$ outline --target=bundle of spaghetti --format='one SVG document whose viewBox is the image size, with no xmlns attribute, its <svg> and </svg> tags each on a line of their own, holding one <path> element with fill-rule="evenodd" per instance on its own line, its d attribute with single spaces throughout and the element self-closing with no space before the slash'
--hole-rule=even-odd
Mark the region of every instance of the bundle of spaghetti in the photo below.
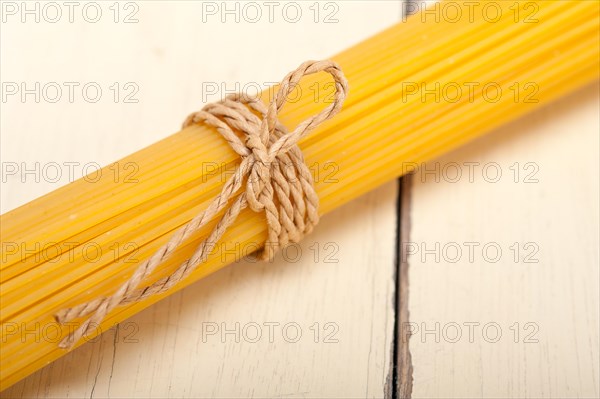
<svg viewBox="0 0 600 399">
<path fill-rule="evenodd" d="M 598 78 L 599 65 L 598 2 L 551 1 L 495 2 L 497 13 L 491 18 L 467 12 L 452 20 L 431 14 L 417 14 L 332 58 L 341 66 L 350 83 L 350 93 L 340 114 L 326 122 L 299 143 L 313 174 L 323 214 L 415 167 Z M 214 129 L 202 124 L 191 126 L 102 170 L 96 179 L 81 179 L 1 216 L 2 252 L 0 295 L 2 334 L 0 390 L 7 387 L 66 353 L 58 344 L 76 325 L 58 325 L 54 319 L 56 311 L 110 294 L 133 273 L 138 263 L 152 255 L 175 231 L 205 209 L 241 160 Z M 96 330 L 99 334 L 155 302 L 257 249 L 266 240 L 265 216 L 245 209 L 204 264 L 171 291 L 114 309 Z M 302 96 L 285 106 L 279 120 L 290 129 L 309 116 L 319 112 L 334 90 L 327 75 L 322 73 L 305 78 L 298 89 Z M 216 223 L 216 219 L 192 236 L 152 276 L 153 281 L 170 274 L 191 254 Z M 267 104 L 275 90 L 268 90 L 260 95 Z M 139 172 L 127 182 L 133 164 Z M 194 110 L 182 110 L 182 116 Z"/>
</svg>

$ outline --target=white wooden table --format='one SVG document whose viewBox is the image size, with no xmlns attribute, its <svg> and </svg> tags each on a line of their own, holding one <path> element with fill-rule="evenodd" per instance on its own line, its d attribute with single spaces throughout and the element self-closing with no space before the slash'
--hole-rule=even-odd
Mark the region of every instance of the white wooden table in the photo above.
<svg viewBox="0 0 600 399">
<path fill-rule="evenodd" d="M 281 257 L 273 264 L 237 263 L 164 300 L 4 391 L 2 397 L 405 397 L 599 397 L 599 307 L 598 212 L 599 194 L 598 85 L 581 91 L 426 166 L 400 185 L 394 181 L 330 214 L 303 244 L 298 262 Z M 361 1 L 280 3 L 270 23 L 267 6 L 259 1 L 260 21 L 246 3 L 237 3 L 239 15 L 223 13 L 221 2 L 138 1 L 126 3 L 96 2 L 103 15 L 97 23 L 87 1 L 74 11 L 72 24 L 62 3 L 62 19 L 52 24 L 53 14 L 40 3 L 40 18 L 2 13 L 0 75 L 4 86 L 58 83 L 63 89 L 62 98 L 53 104 L 54 92 L 9 97 L 1 102 L 2 213 L 14 208 L 83 175 L 87 167 L 105 165 L 176 131 L 184 115 L 229 92 L 268 86 L 305 59 L 325 58 L 400 20 L 403 8 L 402 1 Z M 62 175 L 56 182 L 42 171 L 51 163 L 59 164 Z M 82 89 L 84 85 L 103 90 L 95 103 Z M 67 82 L 77 83 L 72 100 L 68 98 Z M 16 164 L 20 173 L 5 173 Z"/>
</svg>

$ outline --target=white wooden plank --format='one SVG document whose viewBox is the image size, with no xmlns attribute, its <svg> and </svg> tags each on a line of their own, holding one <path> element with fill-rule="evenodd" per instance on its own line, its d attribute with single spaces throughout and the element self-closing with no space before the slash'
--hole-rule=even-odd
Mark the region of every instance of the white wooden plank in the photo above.
<svg viewBox="0 0 600 399">
<path fill-rule="evenodd" d="M 394 244 L 395 217 L 396 186 L 393 182 L 324 218 L 318 230 L 301 245 L 301 256 L 296 263 L 294 251 L 290 249 L 287 262 L 282 256 L 271 264 L 240 262 L 174 295 L 128 320 L 118 330 L 105 333 L 98 342 L 88 344 L 52 364 L 6 391 L 6 396 L 27 397 L 38 395 L 42 397 L 278 397 L 382 397 L 391 362 L 393 334 Z M 237 328 L 240 333 L 225 333 Z M 256 339 L 256 331 L 263 335 Z"/>
<path fill-rule="evenodd" d="M 135 316 L 116 330 L 105 333 L 98 341 L 82 347 L 3 392 L 6 397 L 241 397 L 253 396 L 344 397 L 383 397 L 392 359 L 396 186 L 393 182 L 326 217 L 315 233 L 302 244 L 300 261 L 292 263 L 281 258 L 271 264 L 239 263 L 190 287 Z M 325 58 L 399 20 L 401 2 L 321 2 L 316 23 L 313 2 L 297 2 L 304 17 L 297 23 L 289 23 L 278 13 L 274 21 L 222 23 L 218 14 L 202 21 L 203 2 L 185 2 L 137 1 L 136 24 L 113 23 L 112 2 L 100 3 L 105 18 L 92 25 L 75 14 L 75 22 L 39 23 L 9 19 L 2 27 L 2 80 L 12 82 L 58 82 L 97 83 L 104 91 L 100 102 L 88 103 L 77 90 L 75 102 L 21 101 L 12 97 L 2 104 L 1 158 L 4 165 L 17 163 L 18 173 L 5 175 L 0 196 L 3 213 L 83 175 L 85 165 L 104 165 L 176 131 L 183 117 L 202 106 L 203 83 L 210 82 L 231 91 L 248 83 L 262 85 L 274 82 L 305 59 Z M 110 87 L 115 82 L 136 84 L 138 103 L 114 102 Z M 44 178 L 44 166 L 55 161 L 64 175 L 56 183 Z M 286 336 L 281 335 L 285 323 L 295 323 L 303 332 L 298 342 L 294 342 L 294 324 L 289 324 Z M 240 324 L 240 342 L 233 334 L 222 335 L 223 327 L 233 329 Z M 255 324 L 259 325 L 263 337 L 254 343 Z M 269 323 L 275 323 L 273 342 L 269 342 Z M 216 101 L 224 94 L 222 90 L 205 100 Z M 23 174 L 25 168 L 33 169 L 39 162 L 39 172 Z M 336 23 L 323 23 L 333 10 Z M 219 333 L 208 335 L 206 330 L 218 325 Z M 71 177 L 66 162 L 76 162 Z M 120 19 L 136 8 L 121 9 Z"/>
<path fill-rule="evenodd" d="M 413 398 L 457 397 L 599 397 L 599 269 L 598 251 L 599 157 L 598 86 L 589 87 L 426 166 L 431 171 L 438 165 L 440 182 L 436 183 L 435 174 L 425 175 L 423 168 L 413 176 L 410 236 L 404 245 L 409 264 L 409 299 L 410 323 L 404 329 L 413 329 L 410 345 L 414 370 Z M 477 245 L 471 262 L 467 245 Z M 494 264 L 495 247 L 501 248 L 502 254 Z M 456 179 L 456 163 L 461 167 L 463 177 Z M 473 162 L 473 176 L 469 177 L 467 162 Z M 473 323 L 473 335 L 470 340 L 468 323 Z M 457 259 L 456 247 L 462 248 L 462 256 Z M 481 250 L 487 243 L 489 251 L 486 256 Z M 503 173 L 495 184 L 497 169 Z M 518 243 L 519 251 L 516 258 L 514 243 Z"/>
</svg>

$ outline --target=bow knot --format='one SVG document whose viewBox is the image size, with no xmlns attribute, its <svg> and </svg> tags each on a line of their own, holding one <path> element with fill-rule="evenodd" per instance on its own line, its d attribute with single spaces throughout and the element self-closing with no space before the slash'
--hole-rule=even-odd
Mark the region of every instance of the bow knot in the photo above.
<svg viewBox="0 0 600 399">
<path fill-rule="evenodd" d="M 272 176 L 278 172 L 274 169 L 280 167 L 284 155 L 288 151 L 282 151 L 274 152 L 270 151 L 270 146 L 269 138 L 280 136 L 288 132 L 281 130 L 276 133 L 274 130 L 267 130 L 268 135 L 260 135 L 259 133 L 268 127 L 264 118 L 259 128 L 248 132 L 245 142 L 246 147 L 250 150 L 250 156 L 254 158 L 250 161 L 251 165 L 246 184 L 246 197 L 249 207 L 255 212 L 261 212 L 266 209 L 266 205 L 274 202 L 273 195 Z M 284 128 L 279 125 L 279 129 Z"/>
<path fill-rule="evenodd" d="M 268 150 L 268 143 L 263 142 L 257 134 L 251 133 L 246 137 L 245 143 L 246 147 L 250 150 L 256 162 L 260 162 L 261 164 L 266 165 L 271 161 L 271 155 Z"/>
<path fill-rule="evenodd" d="M 347 81 L 338 65 L 330 61 L 307 61 L 283 79 L 273 100 L 267 108 L 259 99 L 237 94 L 230 96 L 219 102 L 206 105 L 201 111 L 192 114 L 184 121 L 183 128 L 196 123 L 203 123 L 215 127 L 241 158 L 240 165 L 234 174 L 224 185 L 220 193 L 205 210 L 176 232 L 167 243 L 139 265 L 131 277 L 118 288 L 114 294 L 61 310 L 55 316 L 59 323 L 66 323 L 76 318 L 92 314 L 81 326 L 61 341 L 60 347 L 70 349 L 82 337 L 99 325 L 107 314 L 118 305 L 136 302 L 168 290 L 191 273 L 206 260 L 216 243 L 245 207 L 249 207 L 256 212 L 264 212 L 268 229 L 268 239 L 261 254 L 262 259 L 271 259 L 278 249 L 292 242 L 297 242 L 318 223 L 318 198 L 313 185 L 313 178 L 296 143 L 319 125 L 339 112 L 348 90 Z M 276 117 L 290 94 L 302 77 L 321 71 L 327 72 L 333 77 L 336 89 L 333 102 L 319 113 L 305 120 L 289 133 Z M 201 242 L 192 256 L 181 264 L 173 273 L 153 283 L 139 287 L 142 282 L 190 236 L 212 220 L 226 207 L 224 214 L 205 240 Z M 241 193 L 244 182 L 246 190 Z"/>
</svg>

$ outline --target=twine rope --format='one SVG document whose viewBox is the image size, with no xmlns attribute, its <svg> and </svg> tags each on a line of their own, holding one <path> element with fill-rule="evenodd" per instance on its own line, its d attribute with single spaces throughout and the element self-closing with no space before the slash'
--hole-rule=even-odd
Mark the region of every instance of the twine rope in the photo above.
<svg viewBox="0 0 600 399">
<path fill-rule="evenodd" d="M 204 123 L 216 128 L 242 160 L 234 174 L 224 185 L 220 193 L 205 210 L 177 231 L 166 244 L 138 266 L 133 274 L 114 294 L 60 310 L 54 317 L 61 325 L 83 316 L 92 315 L 60 342 L 59 347 L 70 350 L 82 337 L 94 331 L 110 311 L 120 305 L 139 301 L 168 290 L 186 277 L 205 261 L 217 242 L 243 209 L 248 207 L 255 212 L 265 212 L 268 229 L 268 241 L 258 256 L 264 260 L 271 259 L 278 250 L 286 245 L 300 241 L 303 236 L 310 233 L 319 220 L 318 209 L 319 200 L 314 188 L 313 179 L 297 143 L 320 124 L 336 115 L 340 111 L 348 90 L 348 83 L 339 66 L 330 60 L 305 62 L 284 77 L 274 98 L 268 107 L 258 99 L 237 93 L 215 103 L 207 104 L 201 111 L 190 114 L 183 123 L 184 128 L 197 123 Z M 327 72 L 333 77 L 336 89 L 333 102 L 320 112 L 300 123 L 291 133 L 279 122 L 277 116 L 302 77 L 322 71 Z M 206 239 L 201 242 L 192 256 L 181 264 L 172 274 L 144 287 L 138 288 L 142 282 L 180 246 L 182 242 L 204 226 L 231 203 Z M 245 182 L 245 190 L 240 192 Z"/>
</svg>

